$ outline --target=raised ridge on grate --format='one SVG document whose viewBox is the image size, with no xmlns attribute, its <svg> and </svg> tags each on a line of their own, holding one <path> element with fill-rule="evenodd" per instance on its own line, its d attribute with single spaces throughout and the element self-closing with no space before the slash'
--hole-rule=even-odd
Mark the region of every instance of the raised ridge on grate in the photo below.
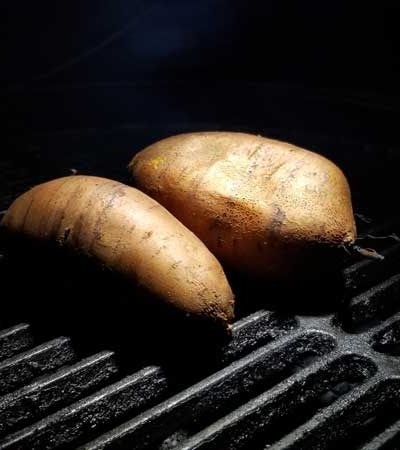
<svg viewBox="0 0 400 450">
<path fill-rule="evenodd" d="M 154 447 L 155 443 L 165 438 L 180 427 L 193 423 L 200 423 L 200 427 L 212 421 L 268 388 L 291 375 L 304 357 L 321 356 L 333 350 L 335 343 L 331 336 L 324 333 L 309 331 L 283 337 L 272 345 L 266 345 L 169 399 L 86 445 L 81 448 L 87 450 L 100 449 L 109 445 L 126 446 L 130 448 Z"/>
<path fill-rule="evenodd" d="M 376 431 L 371 427 L 370 416 L 375 412 L 384 416 L 391 413 L 387 408 L 391 402 L 398 402 L 400 398 L 400 379 L 383 379 L 379 374 L 353 390 L 349 395 L 345 395 L 336 402 L 316 414 L 313 418 L 272 446 L 274 450 L 294 449 L 301 450 L 315 449 L 321 450 L 334 449 L 341 445 L 345 448 L 359 448 L 360 443 L 368 439 L 369 433 Z"/>
<path fill-rule="evenodd" d="M 306 420 L 308 415 L 316 412 L 317 407 L 313 408 L 307 407 L 326 391 L 343 381 L 361 382 L 366 379 L 373 376 L 376 370 L 375 365 L 369 360 L 356 355 L 339 353 L 335 352 L 327 355 L 315 363 L 234 411 L 200 432 L 178 447 L 179 450 L 212 449 L 236 450 L 247 447 L 255 440 L 260 440 L 260 434 L 264 441 L 264 445 L 271 445 L 280 438 L 279 434 L 288 432 L 301 422 Z M 285 427 L 278 426 L 285 422 Z"/>
<path fill-rule="evenodd" d="M 45 343 L 5 360 L 0 363 L 0 395 L 3 395 L 19 387 L 37 377 L 45 373 L 51 372 L 65 364 L 71 363 L 76 358 L 69 339 L 65 337 L 60 337 L 51 341 Z"/>
<path fill-rule="evenodd" d="M 358 241 L 366 240 L 367 244 L 369 242 L 374 243 L 378 250 L 380 250 L 385 247 L 390 240 L 395 240 L 399 238 L 400 228 L 400 216 L 395 215 L 386 218 L 382 223 L 382 221 L 375 223 L 371 222 L 367 224 L 357 224 L 358 232 Z M 359 215 L 356 214 L 356 219 L 357 221 Z"/>
<path fill-rule="evenodd" d="M 375 332 L 371 339 L 371 344 L 374 349 L 375 350 L 381 353 L 384 353 L 392 355 L 400 355 L 400 313 L 395 314 L 397 315 L 391 317 L 381 324 L 375 328 Z M 400 367 L 400 360 L 399 362 L 399 369 Z"/>
<path fill-rule="evenodd" d="M 21 430 L 7 436 L 0 441 L 0 449 L 31 450 L 36 448 L 42 450 L 56 448 L 77 441 L 83 434 L 92 435 L 97 427 L 115 423 L 115 420 L 121 417 L 125 417 L 127 413 L 135 414 L 140 410 L 152 404 L 167 392 L 168 382 L 162 370 L 158 367 L 147 367 L 138 372 L 102 389 L 98 392 L 75 403 Z"/>
<path fill-rule="evenodd" d="M 298 323 L 294 317 L 287 316 L 283 316 L 274 312 L 265 310 L 260 310 L 235 322 L 232 327 L 232 337 L 230 341 L 221 348 L 220 357 L 222 363 L 228 363 L 236 359 L 249 353 L 255 349 L 272 341 L 285 334 L 292 332 L 298 327 Z"/>
<path fill-rule="evenodd" d="M 346 290 L 346 296 L 349 297 L 357 294 L 377 283 L 383 279 L 400 272 L 400 243 L 395 243 L 384 249 L 380 253 L 384 256 L 384 260 L 379 260 L 363 259 L 343 269 L 342 273 Z"/>
<path fill-rule="evenodd" d="M 71 366 L 64 367 L 52 374 L 36 379 L 33 383 L 23 387 L 0 398 L 0 435 L 11 431 L 17 427 L 25 425 L 29 422 L 36 421 L 45 414 L 72 402 L 95 388 L 99 388 L 118 371 L 114 361 L 114 354 L 110 352 L 102 352 L 78 362 Z"/>
<path fill-rule="evenodd" d="M 19 324 L 5 330 L 0 331 L 0 361 L 26 349 L 33 345 L 33 339 L 31 334 L 29 324 Z"/>
<path fill-rule="evenodd" d="M 374 436 L 370 441 L 360 448 L 360 450 L 397 450 L 400 446 L 400 420 L 398 420 L 389 427 L 382 432 Z"/>
<path fill-rule="evenodd" d="M 376 285 L 364 292 L 352 298 L 347 305 L 336 318 L 337 323 L 341 325 L 346 332 L 355 333 L 364 331 L 370 328 L 384 319 L 390 316 L 400 309 L 399 301 L 400 295 L 400 274 L 397 274 Z"/>
<path fill-rule="evenodd" d="M 362 247 L 370 247 L 379 252 L 387 251 L 388 249 L 400 241 L 400 216 L 396 216 L 390 217 L 383 221 L 376 223 L 371 222 L 367 224 L 361 220 L 356 215 L 357 233 L 358 235 L 356 243 Z M 349 270 L 354 265 L 363 260 L 358 253 L 354 253 L 346 258 L 347 262 L 346 266 L 344 270 Z"/>
</svg>

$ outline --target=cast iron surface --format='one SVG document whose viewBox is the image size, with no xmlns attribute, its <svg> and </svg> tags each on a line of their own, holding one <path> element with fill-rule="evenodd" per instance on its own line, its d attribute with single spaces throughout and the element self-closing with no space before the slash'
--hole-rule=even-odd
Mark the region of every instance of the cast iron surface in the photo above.
<svg viewBox="0 0 400 450">
<path fill-rule="evenodd" d="M 359 241 L 361 245 L 374 246 L 386 257 L 383 261 L 373 261 L 346 255 L 340 277 L 304 286 L 256 285 L 229 273 L 237 298 L 237 317 L 231 339 L 227 341 L 199 324 L 189 324 L 169 311 L 141 304 L 130 296 L 119 280 L 76 261 L 30 247 L 2 259 L 3 310 L 0 323 L 0 449 L 51 449 L 55 448 L 183 450 L 194 449 L 331 449 L 341 447 L 348 449 L 395 449 L 400 447 L 400 244 L 395 236 L 387 239 Z M 400 232 L 400 221 L 393 204 L 392 185 L 399 158 L 396 144 L 318 131 L 288 131 L 281 128 L 217 125 L 213 122 L 157 127 L 146 125 L 31 134 L 28 140 L 10 136 L 7 146 L 15 152 L 2 162 L 4 189 L 1 204 L 4 209 L 18 193 L 43 180 L 69 174 L 71 170 L 126 180 L 125 166 L 134 152 L 158 138 L 183 131 L 225 128 L 256 132 L 285 139 L 318 151 L 334 159 L 345 171 L 353 188 L 355 210 L 372 218 L 372 224 L 358 223 L 362 234 L 389 235 Z"/>
</svg>

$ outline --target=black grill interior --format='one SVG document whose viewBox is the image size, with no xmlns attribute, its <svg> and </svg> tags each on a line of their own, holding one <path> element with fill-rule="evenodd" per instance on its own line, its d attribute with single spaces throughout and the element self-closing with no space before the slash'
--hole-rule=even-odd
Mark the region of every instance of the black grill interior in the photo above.
<svg viewBox="0 0 400 450">
<path fill-rule="evenodd" d="M 190 130 L 225 129 L 255 132 L 294 142 L 330 157 L 344 169 L 353 191 L 361 245 L 376 248 L 386 259 L 380 261 L 344 254 L 342 272 L 322 282 L 286 285 L 256 284 L 231 273 L 227 274 L 237 294 L 237 318 L 230 341 L 204 326 L 153 304 L 142 304 L 119 279 L 68 255 L 26 244 L 3 253 L 0 265 L 3 295 L 0 340 L 0 449 L 176 449 L 275 449 L 400 449 L 400 216 L 395 199 L 395 183 L 399 165 L 398 141 L 389 131 L 388 117 L 394 118 L 392 107 L 382 108 L 373 101 L 339 101 L 336 95 L 294 90 L 284 92 L 260 85 L 191 87 L 194 106 L 189 108 L 181 122 L 173 115 L 180 107 L 167 102 L 187 96 L 189 87 L 178 83 L 171 92 L 171 86 L 114 86 L 109 92 L 109 110 L 98 109 L 95 128 L 87 122 L 85 113 L 76 108 L 74 118 L 67 107 L 54 119 L 60 126 L 46 125 L 39 109 L 22 135 L 16 126 L 2 143 L 7 152 L 1 161 L 2 183 L 1 209 L 5 209 L 16 195 L 40 181 L 70 174 L 70 169 L 126 181 L 126 165 L 133 153 L 161 137 Z M 83 111 L 92 91 L 70 90 L 47 90 L 25 93 L 24 105 L 40 94 L 43 111 L 60 101 L 66 106 L 81 102 Z M 145 95 L 152 105 L 165 104 L 158 121 L 150 123 L 135 107 Z M 112 122 L 118 92 L 132 98 L 125 116 L 133 120 L 123 124 Z M 216 98 L 214 111 L 209 111 L 201 97 Z M 22 107 L 16 116 L 25 124 Z M 384 239 L 374 239 L 370 236 L 388 236 Z"/>
</svg>

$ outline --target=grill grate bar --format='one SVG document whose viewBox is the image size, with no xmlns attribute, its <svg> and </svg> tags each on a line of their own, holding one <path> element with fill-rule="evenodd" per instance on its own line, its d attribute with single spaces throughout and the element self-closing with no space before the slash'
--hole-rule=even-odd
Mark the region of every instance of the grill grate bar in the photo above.
<svg viewBox="0 0 400 450">
<path fill-rule="evenodd" d="M 348 306 L 342 316 L 339 320 L 346 331 L 355 332 L 365 331 L 366 329 L 371 328 L 373 324 L 389 316 L 399 309 L 399 304 L 398 300 L 400 296 L 400 274 L 397 274 L 357 296 L 351 299 Z"/>
<path fill-rule="evenodd" d="M 0 443 L 0 449 L 31 450 L 38 447 L 42 450 L 56 448 L 76 441 L 83 435 L 91 435 L 97 427 L 114 423 L 117 418 L 124 417 L 127 413 L 134 414 L 158 399 L 167 392 L 167 380 L 159 367 L 148 367 L 98 392 L 51 415 L 32 425 L 6 437 Z"/>
<path fill-rule="evenodd" d="M 181 446 L 178 450 L 211 449 L 237 450 L 245 447 L 261 433 L 270 432 L 269 439 L 271 439 L 274 431 L 273 427 L 286 417 L 296 414 L 308 403 L 322 394 L 327 389 L 342 381 L 346 381 L 351 378 L 360 380 L 373 375 L 374 367 L 370 361 L 351 354 L 344 355 L 336 352 L 326 356 L 321 360 L 244 405 L 194 436 Z"/>
<path fill-rule="evenodd" d="M 359 237 L 363 237 L 367 235 L 380 236 L 386 236 L 391 235 L 394 233 L 397 235 L 400 231 L 400 217 L 395 216 L 389 218 L 383 222 L 377 223 L 372 225 L 372 224 L 366 227 L 362 227 L 358 226 L 359 232 Z M 389 242 L 390 238 L 383 240 L 383 242 Z M 363 228 L 362 230 L 359 228 Z"/>
<path fill-rule="evenodd" d="M 99 387 L 114 374 L 118 371 L 114 361 L 112 352 L 103 352 L 78 362 L 77 364 L 63 368 L 51 375 L 42 377 L 31 384 L 0 398 L 0 435 L 18 426 L 26 425 L 29 421 L 37 420 L 50 410 L 73 402 L 84 393 L 95 387 Z"/>
<path fill-rule="evenodd" d="M 380 261 L 364 259 L 344 269 L 342 272 L 348 297 L 355 295 L 377 283 L 383 279 L 391 276 L 399 272 L 400 268 L 400 243 L 397 243 L 379 252 L 386 258 Z"/>
<path fill-rule="evenodd" d="M 361 439 L 360 434 L 365 432 L 368 427 L 368 418 L 372 411 L 384 406 L 391 400 L 399 396 L 400 379 L 382 380 L 378 375 L 369 380 L 363 385 L 356 387 L 349 395 L 345 395 L 336 402 L 323 410 L 306 423 L 274 445 L 274 450 L 294 449 L 299 450 L 308 450 L 313 447 L 321 450 L 337 448 L 340 442 L 344 442 L 350 445 L 348 439 L 353 440 L 354 447 L 360 448 L 354 442 L 357 438 Z"/>
<path fill-rule="evenodd" d="M 30 350 L 7 359 L 0 363 L 0 394 L 5 394 L 16 388 L 45 373 L 50 372 L 60 367 L 65 364 L 69 363 L 75 359 L 75 355 L 71 347 L 69 338 L 64 337 L 60 337 L 36 347 Z"/>
<path fill-rule="evenodd" d="M 358 237 L 356 243 L 362 247 L 373 247 L 377 252 L 381 253 L 388 250 L 393 245 L 400 240 L 400 217 L 393 217 L 384 221 L 373 224 L 372 223 L 367 225 L 361 221 L 356 220 L 357 224 Z M 353 254 L 347 258 L 347 268 L 352 266 L 363 260 L 360 259 L 360 255 L 356 254 Z"/>
<path fill-rule="evenodd" d="M 371 342 L 373 348 L 380 353 L 393 354 L 397 355 L 400 354 L 400 313 L 397 313 L 395 316 L 391 317 L 381 324 L 374 329 L 375 333 L 372 337 Z"/>
<path fill-rule="evenodd" d="M 293 318 L 289 317 L 285 317 L 274 312 L 261 310 L 234 323 L 232 329 L 232 337 L 230 342 L 221 349 L 221 361 L 224 363 L 229 363 L 249 353 L 259 347 L 266 344 L 283 335 L 293 331 L 298 325 L 297 321 Z"/>
<path fill-rule="evenodd" d="M 4 330 L 0 332 L 0 361 L 28 348 L 33 345 L 33 339 L 30 332 L 29 325 L 25 324 L 20 324 L 11 328 Z"/>
<path fill-rule="evenodd" d="M 381 433 L 373 438 L 370 442 L 363 446 L 360 450 L 395 450 L 399 448 L 400 444 L 400 420 L 393 424 Z"/>
<path fill-rule="evenodd" d="M 296 335 L 287 336 L 270 346 L 265 346 L 198 383 L 130 421 L 120 426 L 83 447 L 86 450 L 95 450 L 111 444 L 121 446 L 126 445 L 130 448 L 141 448 L 151 445 L 154 449 L 154 441 L 164 438 L 175 431 L 179 427 L 189 423 L 197 423 L 207 417 L 208 421 L 218 419 L 228 408 L 228 411 L 243 403 L 250 395 L 254 396 L 292 374 L 293 365 L 299 362 L 302 357 L 312 354 L 321 356 L 332 351 L 335 345 L 333 338 L 324 333 L 314 332 L 303 332 Z"/>
</svg>

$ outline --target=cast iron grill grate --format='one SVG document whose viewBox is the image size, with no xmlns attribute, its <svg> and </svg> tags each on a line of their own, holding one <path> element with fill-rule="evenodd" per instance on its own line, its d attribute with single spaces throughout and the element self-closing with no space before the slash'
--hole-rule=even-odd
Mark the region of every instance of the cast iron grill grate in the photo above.
<svg viewBox="0 0 400 450">
<path fill-rule="evenodd" d="M 289 316 L 262 309 L 234 323 L 233 339 L 221 349 L 219 370 L 178 392 L 163 367 L 148 365 L 128 375 L 121 369 L 113 351 L 102 351 L 80 359 L 70 338 L 60 337 L 38 344 L 28 324 L 20 324 L 2 331 L 0 335 L 0 449 L 80 448 L 85 449 L 186 449 L 331 449 L 344 442 L 348 449 L 380 449 L 397 448 L 400 444 L 400 366 L 398 358 L 400 346 L 400 306 L 399 243 L 388 239 L 380 250 L 386 257 L 384 262 L 368 260 L 354 261 L 344 269 L 347 301 L 339 313 L 316 316 L 307 315 Z M 389 223 L 392 233 L 399 228 L 399 223 Z"/>
</svg>

